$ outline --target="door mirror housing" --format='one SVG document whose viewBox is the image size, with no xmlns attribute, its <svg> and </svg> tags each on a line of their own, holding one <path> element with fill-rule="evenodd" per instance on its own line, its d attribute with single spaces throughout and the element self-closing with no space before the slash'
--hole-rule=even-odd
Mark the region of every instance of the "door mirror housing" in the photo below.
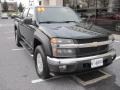
<svg viewBox="0 0 120 90">
<path fill-rule="evenodd" d="M 32 24 L 32 18 L 27 17 L 27 19 L 26 17 L 23 21 L 23 23 L 30 25 Z"/>
</svg>

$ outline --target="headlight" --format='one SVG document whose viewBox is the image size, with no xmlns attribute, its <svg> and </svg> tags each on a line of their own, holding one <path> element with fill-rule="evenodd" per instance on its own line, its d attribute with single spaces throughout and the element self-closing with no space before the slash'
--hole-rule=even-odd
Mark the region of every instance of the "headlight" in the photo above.
<svg viewBox="0 0 120 90">
<path fill-rule="evenodd" d="M 59 48 L 59 45 L 62 44 L 74 44 L 73 40 L 69 39 L 62 39 L 56 38 L 52 38 L 51 41 L 52 50 L 54 58 L 55 57 L 75 57 L 76 56 L 76 52 L 75 49 L 70 49 L 72 48 L 68 49 L 70 48 Z"/>
</svg>

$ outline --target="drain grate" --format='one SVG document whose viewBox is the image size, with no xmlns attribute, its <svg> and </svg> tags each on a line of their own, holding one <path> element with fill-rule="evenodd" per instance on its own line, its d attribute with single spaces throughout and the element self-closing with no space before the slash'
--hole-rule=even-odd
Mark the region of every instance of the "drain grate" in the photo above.
<svg viewBox="0 0 120 90">
<path fill-rule="evenodd" d="M 96 83 L 100 81 L 108 78 L 109 77 L 111 77 L 111 75 L 103 71 L 99 70 L 100 71 L 95 71 L 83 74 L 77 75 L 72 76 L 73 78 L 76 82 L 81 84 L 85 86 L 88 85 Z"/>
</svg>

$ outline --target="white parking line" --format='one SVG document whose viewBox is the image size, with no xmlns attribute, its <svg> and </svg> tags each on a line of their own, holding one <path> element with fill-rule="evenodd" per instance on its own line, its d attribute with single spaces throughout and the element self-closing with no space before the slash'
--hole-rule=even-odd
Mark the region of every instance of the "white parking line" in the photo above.
<svg viewBox="0 0 120 90">
<path fill-rule="evenodd" d="M 62 75 L 60 76 L 55 76 L 51 78 L 47 79 L 40 79 L 32 80 L 31 83 L 33 84 L 42 82 L 52 80 L 61 78 L 65 76 L 66 75 Z"/>
<path fill-rule="evenodd" d="M 29 55 L 32 57 L 33 57 L 33 55 Z"/>
<path fill-rule="evenodd" d="M 115 40 L 116 43 L 119 43 L 120 41 Z"/>
<path fill-rule="evenodd" d="M 20 51 L 25 49 L 23 48 L 19 49 L 12 49 L 12 51 Z"/>
<path fill-rule="evenodd" d="M 120 58 L 120 56 L 118 56 L 118 58 L 117 56 L 115 60 L 119 60 Z"/>
<path fill-rule="evenodd" d="M 42 79 L 35 79 L 37 80 L 32 80 L 32 82 L 30 83 L 35 84 L 36 83 L 46 81 Z"/>
</svg>

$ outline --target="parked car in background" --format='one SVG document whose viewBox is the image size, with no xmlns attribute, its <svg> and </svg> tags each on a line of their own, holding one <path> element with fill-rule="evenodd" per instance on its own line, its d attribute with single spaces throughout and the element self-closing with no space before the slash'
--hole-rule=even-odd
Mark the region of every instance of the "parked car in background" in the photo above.
<svg viewBox="0 0 120 90">
<path fill-rule="evenodd" d="M 18 15 L 16 13 L 12 13 L 10 16 L 12 19 L 16 17 Z"/>
<path fill-rule="evenodd" d="M 8 19 L 8 14 L 6 13 L 2 13 L 1 15 L 1 19 Z"/>
</svg>

